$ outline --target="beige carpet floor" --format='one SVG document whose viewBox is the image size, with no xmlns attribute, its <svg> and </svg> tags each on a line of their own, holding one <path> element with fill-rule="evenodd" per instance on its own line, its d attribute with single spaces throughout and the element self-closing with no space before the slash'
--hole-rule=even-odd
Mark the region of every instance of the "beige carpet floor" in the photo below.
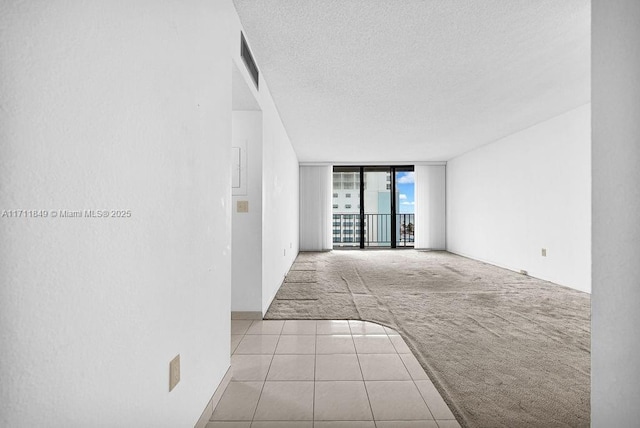
<svg viewBox="0 0 640 428">
<path fill-rule="evenodd" d="M 369 250 L 365 251 L 336 251 L 320 253 L 300 253 L 264 319 L 359 319 L 377 322 L 398 330 L 423 366 L 463 427 L 588 427 L 590 423 L 590 295 L 585 293 L 445 252 L 429 252 L 410 250 Z"/>
</svg>

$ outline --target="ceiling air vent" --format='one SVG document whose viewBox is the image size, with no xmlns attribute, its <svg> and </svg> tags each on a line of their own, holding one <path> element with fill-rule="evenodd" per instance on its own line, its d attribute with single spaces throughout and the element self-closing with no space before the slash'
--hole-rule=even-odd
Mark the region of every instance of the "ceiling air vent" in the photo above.
<svg viewBox="0 0 640 428">
<path fill-rule="evenodd" d="M 247 44 L 246 40 L 243 33 L 241 31 L 241 56 L 254 82 L 257 90 L 259 86 L 259 72 L 255 62 Z"/>
</svg>

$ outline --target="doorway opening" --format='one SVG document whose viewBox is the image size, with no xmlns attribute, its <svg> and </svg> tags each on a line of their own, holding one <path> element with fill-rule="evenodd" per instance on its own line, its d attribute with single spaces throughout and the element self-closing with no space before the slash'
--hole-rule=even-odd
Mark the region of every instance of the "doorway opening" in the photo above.
<svg viewBox="0 0 640 428">
<path fill-rule="evenodd" d="M 414 246 L 414 227 L 415 229 L 413 166 L 335 166 L 333 170 L 333 192 L 332 196 L 333 230 L 333 248 L 393 248 Z"/>
</svg>

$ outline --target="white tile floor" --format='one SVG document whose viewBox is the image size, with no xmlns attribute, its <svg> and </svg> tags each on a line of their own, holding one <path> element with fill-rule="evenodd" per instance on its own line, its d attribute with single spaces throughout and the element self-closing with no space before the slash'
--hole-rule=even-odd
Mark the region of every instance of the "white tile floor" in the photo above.
<svg viewBox="0 0 640 428">
<path fill-rule="evenodd" d="M 376 324 L 360 321 L 263 321 L 233 320 L 231 348 L 232 378 L 206 428 L 412 428 L 416 427 L 445 428 L 460 427 L 453 415 L 401 337 L 394 331 Z"/>
</svg>

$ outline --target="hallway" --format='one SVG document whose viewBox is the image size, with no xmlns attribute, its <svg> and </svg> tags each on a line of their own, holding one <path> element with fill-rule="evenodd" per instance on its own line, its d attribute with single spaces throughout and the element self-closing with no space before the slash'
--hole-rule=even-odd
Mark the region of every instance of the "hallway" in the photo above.
<svg viewBox="0 0 640 428">
<path fill-rule="evenodd" d="M 206 428 L 232 427 L 243 428 L 287 427 L 322 428 L 326 427 L 365 428 L 410 427 L 449 428 L 460 427 L 454 417 L 419 364 L 397 332 L 374 323 L 359 321 L 266 321 L 232 320 L 232 377 Z"/>
<path fill-rule="evenodd" d="M 451 423 L 421 391 L 403 351 L 364 353 L 359 343 L 399 341 L 387 331 L 365 335 L 348 321 L 330 335 L 321 319 L 374 322 L 397 331 L 462 427 L 634 427 L 640 419 L 640 291 L 638 273 L 640 258 L 640 79 L 640 15 L 640 0 L 497 1 L 329 2 L 270 0 L 191 0 L 183 2 L 5 1 L 0 5 L 0 109 L 0 319 L 2 340 L 0 427 L 182 427 L 275 425 L 320 426 L 359 417 L 359 426 L 422 425 L 440 428 Z M 318 266 L 315 273 L 295 261 L 299 253 L 327 251 L 387 219 L 360 217 L 357 198 L 368 214 L 387 215 L 390 202 L 410 216 L 395 233 L 414 248 L 396 253 L 440 250 L 511 271 L 502 283 L 486 275 L 467 274 L 456 266 L 415 259 L 415 269 L 400 276 L 383 268 L 393 260 L 376 248 L 370 261 L 350 260 L 344 279 Z M 333 167 L 413 167 L 414 175 L 376 183 L 362 177 L 358 190 L 377 189 L 378 200 L 356 197 L 355 176 L 333 192 Z M 395 394 L 389 388 L 380 400 L 375 387 L 403 385 L 416 398 L 410 425 L 393 420 Z M 402 380 L 378 380 L 366 367 L 384 359 L 396 361 L 372 372 L 383 377 L 394 363 Z M 343 364 L 325 362 L 334 376 L 323 380 L 323 360 L 351 360 L 353 381 L 340 374 Z M 229 394 L 213 416 L 215 404 L 228 386 L 242 396 L 238 408 Z M 293 409 L 280 400 L 280 388 L 295 396 Z M 340 413 L 342 404 L 353 410 L 359 394 L 362 405 L 358 414 Z M 494 423 L 470 423 L 466 416 L 488 416 Z M 302 376 L 283 381 L 281 365 Z M 281 323 L 233 322 L 238 316 Z M 297 329 L 289 320 L 317 320 Z M 413 181 L 413 195 L 399 186 Z M 342 251 L 354 259 L 361 251 Z"/>
</svg>

